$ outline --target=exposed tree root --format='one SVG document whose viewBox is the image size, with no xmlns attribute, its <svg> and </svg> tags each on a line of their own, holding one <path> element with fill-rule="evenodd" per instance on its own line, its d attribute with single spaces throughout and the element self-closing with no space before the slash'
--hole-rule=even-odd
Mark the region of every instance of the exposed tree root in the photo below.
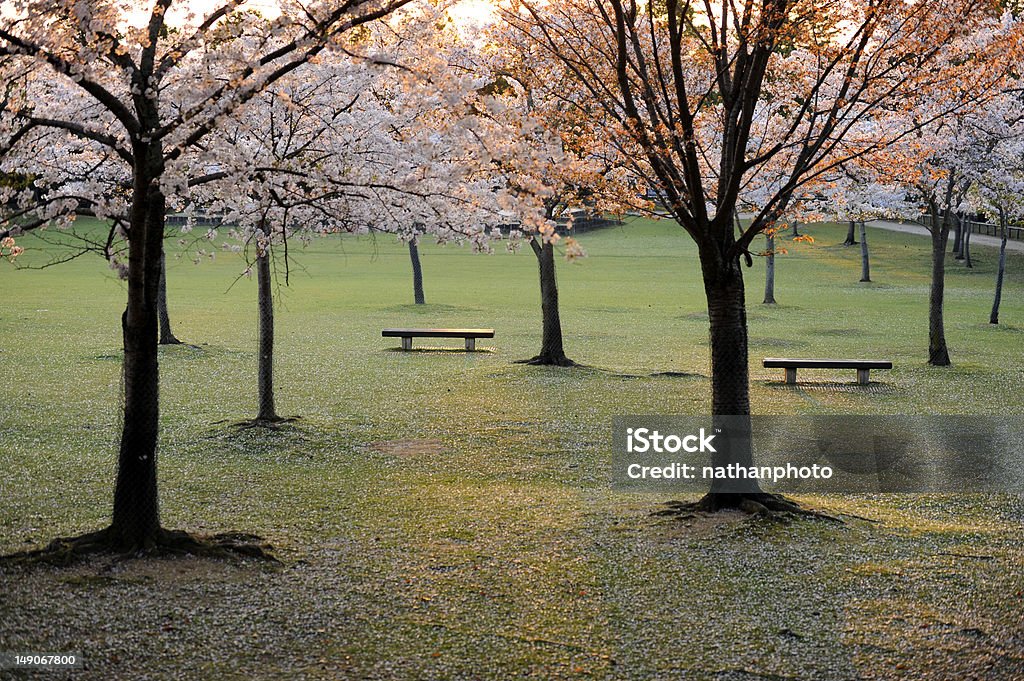
<svg viewBox="0 0 1024 681">
<path fill-rule="evenodd" d="M 282 417 L 276 415 L 272 417 L 259 417 L 249 420 L 233 423 L 232 427 L 242 430 L 257 428 L 265 428 L 273 430 L 279 430 L 283 424 L 295 422 L 301 418 L 300 416 Z"/>
<path fill-rule="evenodd" d="M 705 495 L 696 502 L 669 501 L 664 505 L 669 508 L 652 513 L 661 516 L 677 516 L 690 519 L 698 514 L 709 514 L 728 509 L 739 510 L 751 515 L 784 518 L 801 517 L 818 519 L 840 524 L 844 524 L 840 518 L 804 507 L 780 495 L 761 492 L 737 494 L 712 492 Z"/>
<path fill-rule="evenodd" d="M 270 545 L 255 535 L 234 532 L 222 533 L 209 536 L 195 536 L 183 531 L 160 529 L 156 539 L 143 545 L 125 546 L 115 540 L 113 531 L 109 528 L 73 537 L 55 539 L 43 548 L 20 552 L 0 557 L 0 565 L 29 565 L 44 564 L 67 566 L 90 555 L 108 554 L 124 560 L 139 557 L 154 557 L 170 555 L 188 555 L 215 558 L 228 558 L 243 556 L 279 563 L 272 554 Z"/>
<path fill-rule="evenodd" d="M 542 355 L 538 355 L 532 358 L 524 360 L 517 360 L 513 363 L 540 366 L 551 366 L 570 367 L 585 366 L 575 362 L 563 355 L 559 356 Z"/>
<path fill-rule="evenodd" d="M 159 345 L 183 345 L 184 343 L 179 339 L 172 334 L 168 336 L 161 336 L 159 340 Z"/>
</svg>

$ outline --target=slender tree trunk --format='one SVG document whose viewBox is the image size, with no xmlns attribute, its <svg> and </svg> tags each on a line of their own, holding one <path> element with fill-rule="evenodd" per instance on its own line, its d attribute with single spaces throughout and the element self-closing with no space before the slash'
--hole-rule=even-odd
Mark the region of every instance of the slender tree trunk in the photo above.
<svg viewBox="0 0 1024 681">
<path fill-rule="evenodd" d="M 999 221 L 1001 233 L 1001 239 L 996 281 L 994 300 L 989 320 L 990 324 L 997 325 L 999 322 L 999 310 L 1001 302 L 1002 293 L 1005 270 L 1007 238 L 1007 223 L 1005 211 L 1001 205 L 999 208 Z"/>
<path fill-rule="evenodd" d="M 795 220 L 792 223 L 792 235 L 794 238 L 800 236 L 799 229 L 799 221 Z"/>
<path fill-rule="evenodd" d="M 848 230 L 846 239 L 843 243 L 843 245 L 855 245 L 858 243 L 855 236 L 856 222 L 853 220 L 848 220 Z"/>
<path fill-rule="evenodd" d="M 124 351 L 124 419 L 121 438 L 111 526 L 107 529 L 107 540 L 112 547 L 121 550 L 140 550 L 154 547 L 161 538 L 156 467 L 159 415 L 158 336 L 157 304 L 164 225 L 165 201 L 157 182 L 162 164 L 162 153 L 159 145 L 143 146 L 136 147 L 136 164 L 130 220 L 128 280 L 128 301 L 122 320 Z"/>
<path fill-rule="evenodd" d="M 951 364 L 944 332 L 944 318 L 943 320 L 945 256 L 950 227 L 948 214 L 940 216 L 939 212 L 933 203 L 932 209 L 933 225 L 931 230 L 932 248 L 932 276 L 929 305 L 929 355 L 928 364 L 936 366 L 947 366 Z"/>
<path fill-rule="evenodd" d="M 415 238 L 409 241 L 408 244 L 413 273 L 414 303 L 418 305 L 425 304 L 425 299 L 423 287 L 423 282 L 422 271 L 417 241 Z"/>
<path fill-rule="evenodd" d="M 862 263 L 862 273 L 860 282 L 871 282 L 870 273 L 869 251 L 867 239 L 866 226 L 865 221 L 861 220 L 860 225 L 861 253 Z"/>
<path fill-rule="evenodd" d="M 962 257 L 966 268 L 973 268 L 970 250 L 970 243 L 973 230 L 973 226 L 970 221 L 966 221 L 963 228 Z M 958 218 L 958 221 L 963 223 L 964 221 Z"/>
<path fill-rule="evenodd" d="M 540 281 L 543 325 L 541 353 L 527 362 L 531 364 L 542 365 L 572 366 L 576 363 L 565 356 L 560 320 L 559 305 L 553 244 L 549 243 L 538 243 L 538 239 L 534 238 L 529 241 L 538 261 Z"/>
<path fill-rule="evenodd" d="M 269 247 L 257 256 L 257 271 L 259 326 L 258 390 L 259 408 L 257 422 L 275 422 L 281 420 L 275 410 L 273 378 L 274 332 L 274 319 Z"/>
<path fill-rule="evenodd" d="M 163 249 L 161 249 L 160 262 L 160 274 L 158 296 L 159 336 L 159 344 L 164 345 L 181 344 L 181 342 L 173 333 L 171 327 L 167 305 L 166 280 L 166 258 Z"/>
<path fill-rule="evenodd" d="M 952 253 L 954 253 L 955 259 L 959 260 L 963 258 L 963 219 L 962 221 L 958 215 L 956 217 L 954 236 L 954 242 L 952 248 Z"/>
<path fill-rule="evenodd" d="M 775 234 L 766 234 L 767 250 L 765 289 L 763 304 L 776 304 L 776 300 L 774 295 L 775 281 L 775 256 L 774 252 L 775 244 Z"/>
</svg>

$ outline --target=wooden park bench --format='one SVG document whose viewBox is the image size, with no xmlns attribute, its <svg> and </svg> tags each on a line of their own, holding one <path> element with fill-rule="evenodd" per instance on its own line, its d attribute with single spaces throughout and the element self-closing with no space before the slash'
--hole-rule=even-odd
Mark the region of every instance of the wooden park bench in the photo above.
<svg viewBox="0 0 1024 681">
<path fill-rule="evenodd" d="M 434 328 L 432 329 L 384 329 L 381 337 L 400 337 L 402 341 L 402 350 L 411 350 L 413 337 L 439 338 L 437 337 L 465 338 L 465 351 L 474 351 L 476 338 L 494 338 L 494 329 L 476 329 Z"/>
<path fill-rule="evenodd" d="M 785 383 L 790 384 L 796 384 L 796 372 L 798 368 L 829 369 L 857 369 L 857 383 L 866 386 L 869 382 L 869 370 L 874 369 L 891 369 L 893 365 L 891 361 L 883 360 L 837 359 L 806 359 L 784 358 L 765 358 L 762 365 L 766 368 L 785 368 Z"/>
</svg>

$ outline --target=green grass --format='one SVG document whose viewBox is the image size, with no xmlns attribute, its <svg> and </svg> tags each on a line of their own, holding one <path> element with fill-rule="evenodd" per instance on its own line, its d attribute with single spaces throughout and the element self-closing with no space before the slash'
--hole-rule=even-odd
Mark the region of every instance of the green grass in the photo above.
<svg viewBox="0 0 1024 681">
<path fill-rule="evenodd" d="M 805 498 L 813 506 L 877 519 L 838 527 L 808 521 L 785 525 L 727 515 L 685 524 L 649 516 L 664 497 L 610 492 L 610 418 L 629 413 L 707 413 L 709 406 L 707 319 L 694 247 L 672 223 L 640 221 L 581 236 L 590 257 L 558 266 L 567 353 L 588 369 L 547 369 L 511 364 L 539 350 L 540 312 L 535 259 L 529 249 L 480 256 L 457 246 L 422 248 L 428 306 L 413 307 L 407 250 L 387 237 L 325 239 L 296 254 L 290 284 L 277 298 L 278 411 L 303 418 L 281 432 L 233 431 L 228 424 L 255 415 L 255 280 L 234 281 L 244 264 L 229 252 L 197 265 L 171 252 L 167 284 L 175 333 L 193 346 L 162 348 L 161 500 L 164 526 L 203 532 L 242 530 L 266 536 L 286 563 L 280 570 L 203 561 L 141 561 L 117 566 L 97 560 L 75 569 L 0 573 L 0 650 L 79 650 L 89 661 L 88 678 L 339 678 L 657 678 L 674 679 L 1019 678 L 1024 675 L 1021 613 L 1024 505 L 1017 496 L 896 496 Z M 793 244 L 777 262 L 776 306 L 762 306 L 763 260 L 748 271 L 752 396 L 755 413 L 1023 414 L 1024 257 L 1010 254 L 1000 327 L 987 325 L 994 277 L 995 252 L 977 246 L 973 272 L 949 261 L 946 316 L 953 368 L 926 367 L 928 252 L 923 238 L 871 229 L 873 284 L 859 284 L 859 250 L 839 246 L 846 228 L 817 226 L 814 244 Z M 0 553 L 100 527 L 108 516 L 118 434 L 120 377 L 119 321 L 126 290 L 98 258 L 87 257 L 42 272 L 0 267 Z M 759 363 L 771 355 L 888 357 L 896 366 L 868 390 L 851 388 L 852 372 L 813 372 L 794 390 Z M 495 327 L 487 352 L 398 352 L 381 328 L 406 325 Z M 58 252 L 26 236 L 20 266 L 42 265 Z M 693 376 L 656 377 L 666 370 Z"/>
</svg>

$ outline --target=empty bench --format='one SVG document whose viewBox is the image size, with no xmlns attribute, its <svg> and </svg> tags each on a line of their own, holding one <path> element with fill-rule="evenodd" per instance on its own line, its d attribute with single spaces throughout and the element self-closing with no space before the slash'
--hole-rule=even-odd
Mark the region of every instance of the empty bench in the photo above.
<svg viewBox="0 0 1024 681">
<path fill-rule="evenodd" d="M 766 368 L 785 368 L 785 383 L 790 384 L 796 384 L 796 373 L 798 368 L 823 369 L 857 369 L 857 383 L 861 385 L 869 384 L 869 373 L 871 369 L 892 369 L 892 361 L 884 360 L 831 359 L 765 358 L 762 365 Z"/>
<path fill-rule="evenodd" d="M 465 351 L 474 351 L 476 338 L 494 338 L 494 329 L 451 329 L 435 328 L 433 329 L 385 329 L 381 332 L 383 337 L 401 337 L 402 350 L 412 350 L 412 339 L 416 337 L 435 338 L 465 338 Z"/>
</svg>

